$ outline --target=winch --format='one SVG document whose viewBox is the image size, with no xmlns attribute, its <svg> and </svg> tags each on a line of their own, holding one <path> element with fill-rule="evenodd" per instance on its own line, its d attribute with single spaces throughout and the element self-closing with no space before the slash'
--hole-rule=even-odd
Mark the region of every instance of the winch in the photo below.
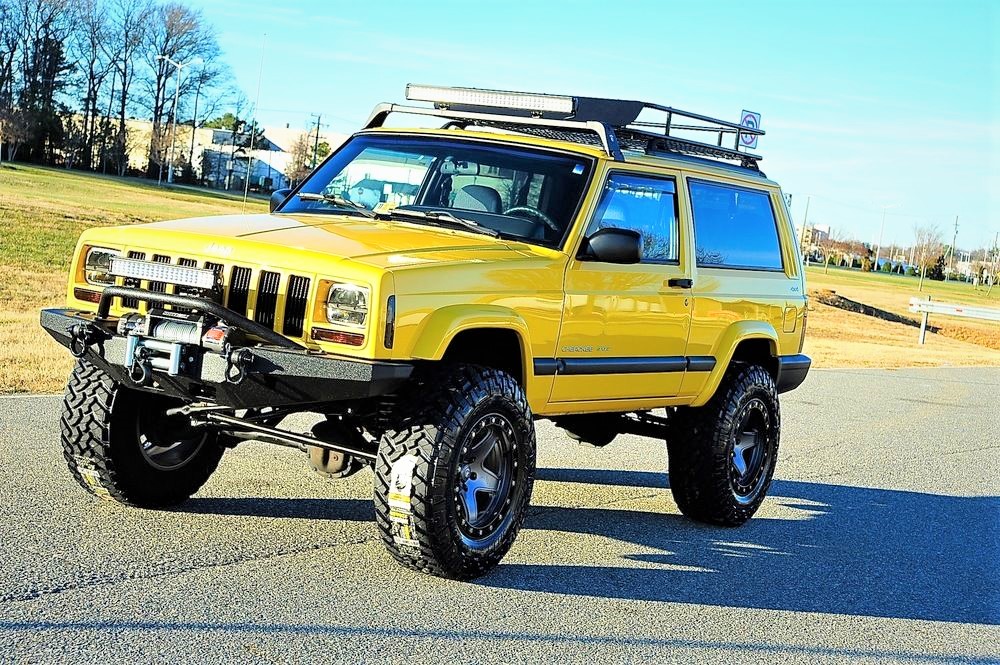
<svg viewBox="0 0 1000 665">
<path fill-rule="evenodd" d="M 119 334 L 126 336 L 127 343 L 124 364 L 132 381 L 139 385 L 146 385 L 152 378 L 151 369 L 159 370 L 170 376 L 196 373 L 205 350 L 224 353 L 228 344 L 229 327 L 223 326 L 208 326 L 203 315 L 194 315 L 160 309 L 152 309 L 145 316 L 135 313 L 127 314 L 119 320 L 117 328 Z"/>
</svg>

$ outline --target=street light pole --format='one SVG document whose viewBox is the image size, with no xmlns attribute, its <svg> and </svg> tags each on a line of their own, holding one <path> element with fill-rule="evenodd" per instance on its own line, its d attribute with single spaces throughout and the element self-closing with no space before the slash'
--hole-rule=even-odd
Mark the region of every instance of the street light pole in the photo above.
<svg viewBox="0 0 1000 665">
<path fill-rule="evenodd" d="M 203 61 L 200 57 L 196 57 L 184 63 L 179 63 L 165 55 L 157 55 L 154 59 L 166 61 L 171 64 L 176 68 L 175 87 L 175 92 L 172 110 L 172 123 L 167 173 L 167 183 L 173 184 L 173 162 L 175 149 L 176 129 L 177 119 L 176 114 L 179 95 L 179 85 L 181 74 L 181 70 L 185 67 L 191 65 L 199 64 Z"/>
</svg>

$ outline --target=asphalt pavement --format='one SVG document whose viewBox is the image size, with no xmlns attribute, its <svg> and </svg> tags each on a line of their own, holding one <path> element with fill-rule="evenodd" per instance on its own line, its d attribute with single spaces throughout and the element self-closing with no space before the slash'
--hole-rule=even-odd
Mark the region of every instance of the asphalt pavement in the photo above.
<svg viewBox="0 0 1000 665">
<path fill-rule="evenodd" d="M 253 442 L 230 451 L 203 490 L 174 513 L 130 509 L 86 495 L 70 478 L 58 447 L 58 396 L 0 397 L 0 662 L 497 662 L 1000 662 L 1000 368 L 937 369 L 813 371 L 802 388 L 782 397 L 783 432 L 777 474 L 770 496 L 754 519 L 736 530 L 699 525 L 682 518 L 669 493 L 663 442 L 626 436 L 601 450 L 577 444 L 546 422 L 539 425 L 539 469 L 531 513 L 513 549 L 496 572 L 470 584 L 445 581 L 405 571 L 390 561 L 377 536 L 370 499 L 372 475 L 366 470 L 344 481 L 328 481 L 310 472 L 300 453 Z"/>
</svg>

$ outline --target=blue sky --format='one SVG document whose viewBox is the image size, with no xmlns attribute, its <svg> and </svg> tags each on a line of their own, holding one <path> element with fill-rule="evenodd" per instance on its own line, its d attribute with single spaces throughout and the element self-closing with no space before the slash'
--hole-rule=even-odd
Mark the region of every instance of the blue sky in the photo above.
<svg viewBox="0 0 1000 665">
<path fill-rule="evenodd" d="M 882 2 L 654 2 L 432 1 L 327 2 L 313 1 L 214 0 L 197 4 L 219 32 L 220 43 L 239 85 L 251 101 L 255 97 L 262 42 L 266 45 L 258 116 L 262 123 L 307 127 L 311 113 L 323 113 L 330 132 L 355 131 L 378 101 L 402 101 L 405 83 L 414 82 L 640 99 L 737 120 L 742 108 L 762 112 L 762 169 L 793 195 L 793 216 L 800 223 L 809 197 L 809 222 L 830 225 L 865 242 L 877 240 L 882 207 L 888 205 L 883 245 L 912 242 L 914 224 L 938 224 L 949 243 L 955 215 L 959 215 L 959 248 L 989 245 L 1000 228 L 1000 1 Z"/>
</svg>

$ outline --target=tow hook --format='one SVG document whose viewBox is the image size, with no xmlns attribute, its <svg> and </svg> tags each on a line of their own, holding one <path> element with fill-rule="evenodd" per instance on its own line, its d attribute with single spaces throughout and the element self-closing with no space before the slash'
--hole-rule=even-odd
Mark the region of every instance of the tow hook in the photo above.
<svg viewBox="0 0 1000 665">
<path fill-rule="evenodd" d="M 148 362 L 149 352 L 145 347 L 138 347 L 133 355 L 132 362 L 128 371 L 129 378 L 137 385 L 145 385 L 149 380 L 151 376 L 151 370 Z"/>
<path fill-rule="evenodd" d="M 235 385 L 242 383 L 246 376 L 247 370 L 253 362 L 254 356 L 248 349 L 242 348 L 230 351 L 226 357 L 227 363 L 225 374 L 226 381 Z"/>
<path fill-rule="evenodd" d="M 85 355 L 90 346 L 103 340 L 105 336 L 99 329 L 91 324 L 85 323 L 79 323 L 70 327 L 68 332 L 70 336 L 69 350 L 74 357 L 81 358 Z"/>
</svg>

